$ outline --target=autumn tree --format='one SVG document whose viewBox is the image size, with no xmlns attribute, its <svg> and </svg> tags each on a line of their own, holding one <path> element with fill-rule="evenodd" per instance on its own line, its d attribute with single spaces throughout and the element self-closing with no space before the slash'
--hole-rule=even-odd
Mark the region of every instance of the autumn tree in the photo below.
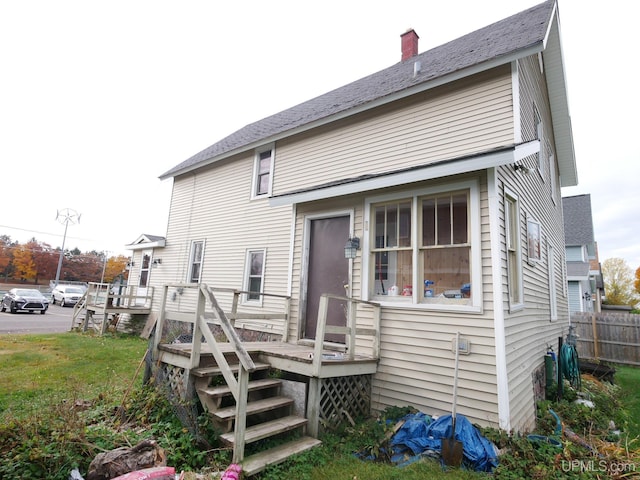
<svg viewBox="0 0 640 480">
<path fill-rule="evenodd" d="M 54 279 L 57 271 L 57 266 L 59 255 L 49 244 L 34 242 L 30 242 L 28 245 L 32 252 L 32 256 L 36 267 L 36 283 L 42 280 L 49 280 Z"/>
<path fill-rule="evenodd" d="M 619 258 L 611 258 L 605 260 L 602 264 L 602 271 L 605 288 L 606 299 L 605 303 L 611 305 L 635 305 L 638 301 L 638 297 L 634 291 L 634 287 L 633 272 L 623 259 Z"/>
<path fill-rule="evenodd" d="M 27 244 L 18 244 L 13 250 L 13 257 L 14 277 L 18 278 L 22 281 L 33 280 L 35 281 L 37 275 L 37 271 L 35 263 L 33 259 L 32 251 L 30 249 L 27 242 Z"/>
<path fill-rule="evenodd" d="M 12 264 L 11 238 L 6 235 L 0 235 L 0 273 L 4 274 L 5 281 L 7 280 Z"/>
<path fill-rule="evenodd" d="M 640 294 L 640 267 L 638 267 L 635 272 L 635 275 L 634 288 L 636 292 L 636 293 Z"/>
<path fill-rule="evenodd" d="M 126 265 L 128 261 L 128 257 L 122 255 L 116 256 L 118 257 L 113 256 L 108 259 L 106 263 L 104 277 L 104 283 L 112 283 L 113 281 L 118 275 L 123 274 L 123 276 L 126 280 L 127 276 Z"/>
</svg>

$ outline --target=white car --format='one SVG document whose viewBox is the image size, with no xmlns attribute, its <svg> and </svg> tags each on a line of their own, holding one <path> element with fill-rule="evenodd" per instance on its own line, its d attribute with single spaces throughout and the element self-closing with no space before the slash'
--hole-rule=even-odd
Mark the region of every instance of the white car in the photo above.
<svg viewBox="0 0 640 480">
<path fill-rule="evenodd" d="M 84 294 L 84 289 L 78 286 L 74 286 L 58 285 L 52 292 L 52 302 L 54 305 L 58 302 L 60 306 L 72 306 L 76 304 L 81 298 Z"/>
</svg>

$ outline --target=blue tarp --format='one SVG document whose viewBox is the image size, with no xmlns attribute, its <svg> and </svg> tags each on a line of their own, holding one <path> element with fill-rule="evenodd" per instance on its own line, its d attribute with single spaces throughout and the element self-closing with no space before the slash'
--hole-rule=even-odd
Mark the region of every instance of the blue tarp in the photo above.
<svg viewBox="0 0 640 480">
<path fill-rule="evenodd" d="M 390 443 L 392 461 L 399 464 L 410 463 L 417 458 L 430 453 L 441 454 L 442 439 L 450 438 L 452 423 L 452 415 L 444 415 L 435 420 L 423 413 L 409 414 L 404 418 L 405 423 L 392 438 Z M 463 466 L 476 471 L 490 472 L 498 466 L 497 450 L 494 444 L 481 435 L 477 428 L 472 425 L 467 418 L 462 415 L 456 415 L 456 424 L 455 439 L 463 443 Z"/>
</svg>

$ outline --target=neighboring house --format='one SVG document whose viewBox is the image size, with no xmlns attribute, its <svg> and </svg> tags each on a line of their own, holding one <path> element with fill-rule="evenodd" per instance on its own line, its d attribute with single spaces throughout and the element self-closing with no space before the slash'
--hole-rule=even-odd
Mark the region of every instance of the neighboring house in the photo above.
<svg viewBox="0 0 640 480">
<path fill-rule="evenodd" d="M 599 312 L 601 308 L 601 303 L 603 291 L 603 281 L 597 254 L 597 245 L 595 241 L 591 205 L 591 198 L 589 194 L 563 197 L 562 201 L 564 220 L 568 298 L 570 315 L 576 312 Z"/>
<path fill-rule="evenodd" d="M 346 294 L 382 305 L 380 359 L 372 381 L 371 408 L 411 405 L 434 415 L 450 412 L 454 368 L 452 346 L 457 330 L 469 343 L 469 354 L 461 357 L 457 410 L 474 422 L 510 430 L 529 430 L 535 422 L 535 400 L 539 397 L 544 354 L 568 328 L 561 187 L 576 185 L 577 180 L 556 2 L 549 1 L 421 54 L 414 30 L 401 34 L 402 60 L 388 68 L 242 128 L 161 175 L 161 179 L 174 179 L 165 244 L 147 236 L 133 243 L 132 284 L 153 258 L 162 260 L 144 279 L 154 286 L 190 282 L 291 296 L 291 322 L 285 338 L 291 342 L 312 342 L 321 293 Z M 346 260 L 343 250 L 348 240 L 358 238 L 359 246 L 355 260 Z M 244 307 L 266 308 L 259 295 L 245 295 Z M 333 321 L 344 322 L 344 312 L 336 311 Z M 168 302 L 180 302 L 175 292 Z"/>
</svg>

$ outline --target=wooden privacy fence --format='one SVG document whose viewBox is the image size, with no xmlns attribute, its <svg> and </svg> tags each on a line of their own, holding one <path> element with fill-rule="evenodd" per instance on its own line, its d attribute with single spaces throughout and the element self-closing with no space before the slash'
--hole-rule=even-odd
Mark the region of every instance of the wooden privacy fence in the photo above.
<svg viewBox="0 0 640 480">
<path fill-rule="evenodd" d="M 604 311 L 599 313 L 590 313 L 586 312 L 574 313 L 571 318 L 572 325 L 576 327 L 578 355 L 582 358 L 640 366 L 640 315 L 613 311 Z"/>
</svg>

